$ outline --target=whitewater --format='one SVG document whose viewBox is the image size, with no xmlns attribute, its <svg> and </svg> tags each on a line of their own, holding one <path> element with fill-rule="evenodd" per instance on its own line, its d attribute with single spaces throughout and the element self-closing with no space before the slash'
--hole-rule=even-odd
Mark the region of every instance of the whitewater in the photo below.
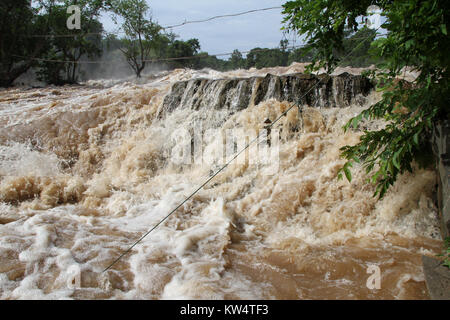
<svg viewBox="0 0 450 320">
<path fill-rule="evenodd" d="M 380 202 L 373 195 L 375 187 L 368 182 L 364 168 L 355 165 L 352 182 L 337 179 L 338 170 L 346 163 L 340 156 L 340 147 L 357 143 L 364 129 L 374 130 L 385 124 L 381 121 L 363 123 L 359 129 L 344 133 L 342 128 L 346 121 L 381 97 L 374 91 L 357 103 L 333 107 L 305 105 L 294 107 L 274 125 L 271 146 L 277 148 L 276 160 L 255 164 L 248 160 L 257 153 L 258 143 L 244 152 L 108 271 L 103 270 L 202 184 L 230 158 L 226 148 L 227 132 L 234 129 L 235 139 L 234 152 L 251 140 L 250 132 L 258 134 L 264 130 L 266 119 L 275 120 L 294 104 L 280 99 L 267 99 L 238 109 L 208 106 L 214 104 L 194 91 L 189 98 L 187 89 L 178 107 L 166 109 L 167 99 L 176 83 L 198 79 L 206 81 L 294 74 L 304 70 L 302 64 L 283 68 L 240 70 L 223 73 L 211 70 L 177 70 L 146 76 L 140 80 L 92 80 L 76 86 L 4 89 L 0 91 L 0 299 L 428 299 L 420 255 L 434 256 L 442 250 L 434 195 L 436 176 L 432 169 L 403 174 Z M 178 163 L 174 158 L 181 145 L 190 146 L 192 137 L 183 142 L 182 132 L 200 136 L 201 153 L 208 161 Z M 369 266 L 377 266 L 381 272 L 381 289 L 370 289 L 367 284 Z M 182 103 L 194 100 L 203 102 L 197 108 Z"/>
</svg>

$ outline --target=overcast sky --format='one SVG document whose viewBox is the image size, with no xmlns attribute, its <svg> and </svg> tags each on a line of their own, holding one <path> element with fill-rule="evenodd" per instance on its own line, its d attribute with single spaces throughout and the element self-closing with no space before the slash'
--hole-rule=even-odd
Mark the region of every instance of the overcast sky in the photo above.
<svg viewBox="0 0 450 320">
<path fill-rule="evenodd" d="M 200 40 L 201 50 L 212 54 L 227 53 L 237 49 L 241 51 L 247 51 L 256 47 L 270 48 L 278 46 L 283 34 L 281 30 L 283 17 L 281 13 L 282 9 L 250 13 L 242 16 L 221 18 L 207 22 L 187 25 L 172 29 L 174 33 L 178 34 L 183 41 L 194 37 Z M 153 19 L 163 26 L 175 25 L 187 21 L 206 19 L 217 15 L 232 14 L 257 9 L 281 6 L 286 0 L 178 0 L 147 0 L 153 15 Z M 110 31 L 114 30 L 114 24 L 105 15 L 102 19 L 105 30 Z M 292 39 L 293 34 L 288 38 Z"/>
</svg>

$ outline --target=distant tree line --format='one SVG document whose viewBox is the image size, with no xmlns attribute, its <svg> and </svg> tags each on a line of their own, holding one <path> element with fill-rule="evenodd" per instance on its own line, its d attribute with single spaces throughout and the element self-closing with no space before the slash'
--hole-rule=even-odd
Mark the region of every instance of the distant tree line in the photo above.
<svg viewBox="0 0 450 320">
<path fill-rule="evenodd" d="M 75 83 L 80 80 L 81 70 L 79 61 L 99 62 L 104 53 L 117 51 L 126 61 L 138 78 L 146 68 L 158 65 L 170 70 L 176 68 L 191 68 L 195 69 L 210 68 L 221 71 L 239 69 L 287 66 L 294 62 L 309 62 L 315 53 L 313 47 L 289 48 L 287 40 L 280 41 L 279 48 L 254 48 L 244 56 L 239 50 L 234 50 L 228 60 L 220 59 L 202 51 L 198 39 L 180 40 L 176 34 L 165 30 L 152 18 L 146 0 L 37 0 L 31 5 L 29 0 L 2 0 L 0 4 L 0 86 L 5 87 L 12 85 L 17 78 L 31 69 L 35 70 L 38 79 L 48 84 L 62 85 Z M 367 46 L 361 47 L 343 62 L 353 66 L 367 66 L 376 62 L 374 56 L 370 51 L 370 40 Z M 112 13 L 116 23 L 120 23 L 123 31 L 119 36 L 105 34 L 99 17 L 102 12 Z M 80 7 L 80 29 L 69 30 L 66 23 L 71 14 L 67 12 L 67 8 L 74 4 Z M 343 47 L 351 50 L 355 41 L 362 36 L 375 38 L 375 31 L 365 30 L 348 36 Z M 92 70 L 100 69 L 98 65 L 92 63 Z M 106 65 L 108 69 L 115 65 Z"/>
</svg>

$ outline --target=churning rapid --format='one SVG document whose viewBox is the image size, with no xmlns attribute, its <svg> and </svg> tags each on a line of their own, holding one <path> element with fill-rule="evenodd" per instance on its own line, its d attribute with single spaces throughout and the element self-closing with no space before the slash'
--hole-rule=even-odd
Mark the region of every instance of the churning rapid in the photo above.
<svg viewBox="0 0 450 320">
<path fill-rule="evenodd" d="M 341 146 L 357 143 L 362 131 L 383 126 L 382 122 L 363 124 L 360 130 L 344 133 L 342 127 L 348 119 L 379 98 L 362 79 L 347 73 L 327 78 L 302 101 L 300 96 L 321 77 L 294 74 L 304 67 L 296 63 L 290 67 L 220 73 L 213 71 L 176 70 L 147 77 L 142 82 L 110 81 L 90 81 L 81 86 L 51 87 L 36 89 L 15 88 L 0 91 L 0 299 L 393 299 L 428 299 L 421 262 L 421 254 L 434 256 L 442 250 L 434 200 L 435 174 L 431 169 L 403 175 L 384 199 L 377 201 L 372 196 L 375 188 L 366 182 L 367 177 L 363 168 L 354 168 L 352 182 L 336 179 L 337 173 L 345 162 L 339 156 Z M 101 272 L 131 245 L 179 204 L 230 159 L 228 133 L 233 132 L 232 152 L 238 151 L 267 125 L 300 100 L 302 108 L 294 107 L 272 127 L 270 148 L 277 151 L 267 162 L 252 161 L 261 143 L 255 144 L 232 163 L 107 272 Z M 380 289 L 367 286 L 371 266 L 379 267 L 381 278 Z"/>
</svg>

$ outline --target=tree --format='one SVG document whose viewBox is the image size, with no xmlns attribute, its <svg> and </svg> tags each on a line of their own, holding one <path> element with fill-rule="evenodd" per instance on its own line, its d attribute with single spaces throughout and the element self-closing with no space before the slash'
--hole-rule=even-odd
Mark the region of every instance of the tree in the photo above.
<svg viewBox="0 0 450 320">
<path fill-rule="evenodd" d="M 199 40 L 194 38 L 186 41 L 179 40 L 175 40 L 170 43 L 167 52 L 167 58 L 173 59 L 175 60 L 169 60 L 169 65 L 173 68 L 185 68 L 183 67 L 195 68 L 198 63 L 199 63 L 199 59 L 190 59 L 197 55 L 200 49 L 200 45 Z"/>
<path fill-rule="evenodd" d="M 287 39 L 282 39 L 284 40 L 280 40 L 280 45 L 279 45 L 282 52 L 286 52 L 288 48 L 289 42 Z"/>
<path fill-rule="evenodd" d="M 126 59 L 138 78 L 141 77 L 141 74 L 150 58 L 151 52 L 154 47 L 156 42 L 154 40 L 159 34 L 162 28 L 157 23 L 153 22 L 149 11 L 150 9 L 145 0 L 114 0 L 112 2 L 115 13 L 123 19 L 122 27 L 125 33 L 125 36 L 123 40 L 123 45 L 120 49 L 123 53 Z"/>
<path fill-rule="evenodd" d="M 199 58 L 197 63 L 196 68 L 200 69 L 207 68 L 211 68 L 215 70 L 223 71 L 231 69 L 229 66 L 229 61 L 224 61 L 226 60 L 219 59 L 215 56 L 211 56 L 206 52 L 200 52 L 196 55 L 202 58 L 200 60 Z"/>
<path fill-rule="evenodd" d="M 70 15 L 66 12 L 71 2 L 67 1 L 50 1 L 45 14 L 44 15 L 49 22 L 49 31 L 47 32 L 50 36 L 47 40 L 49 48 L 42 61 L 38 73 L 38 78 L 41 80 L 51 84 L 60 85 L 68 83 L 76 83 L 78 79 L 79 64 L 77 62 L 84 56 L 91 58 L 100 56 L 102 52 L 101 34 L 103 30 L 102 24 L 96 19 L 104 5 L 103 1 L 97 0 L 78 0 L 78 4 L 80 8 L 81 22 L 81 29 L 69 30 L 66 25 L 67 20 Z M 54 62 L 56 61 L 71 61 L 69 62 Z"/>
<path fill-rule="evenodd" d="M 257 48 L 253 48 L 247 55 L 247 67 L 249 68 L 254 67 L 258 69 L 265 67 L 287 66 L 288 57 L 289 53 L 286 51 L 278 49 L 273 49 L 263 48 L 265 49 Z"/>
<path fill-rule="evenodd" d="M 336 53 L 337 56 L 340 61 L 340 66 L 366 67 L 381 62 L 379 58 L 377 58 L 375 54 L 371 48 L 371 43 L 375 40 L 376 36 L 376 30 L 367 28 L 359 29 L 356 33 L 350 33 L 343 41 L 343 51 Z"/>
<path fill-rule="evenodd" d="M 29 0 L 2 0 L 0 3 L 0 86 L 4 87 L 12 85 L 15 79 L 27 71 L 36 64 L 36 58 L 48 49 L 44 38 L 33 38 L 31 35 L 43 33 L 47 30 L 46 23 L 42 17 L 37 15 L 37 9 L 32 8 Z"/>
<path fill-rule="evenodd" d="M 240 51 L 236 49 L 237 50 L 234 50 L 230 58 L 231 69 L 238 69 L 242 68 L 245 64 L 245 61 Z"/>
<path fill-rule="evenodd" d="M 390 186 L 395 182 L 398 175 L 406 171 L 412 171 L 414 161 L 422 168 L 430 163 L 430 133 L 436 121 L 449 118 L 450 100 L 450 54 L 450 41 L 447 24 L 450 19 L 450 2 L 441 0 L 350 0 L 346 1 L 334 0 L 321 0 L 315 1 L 298 0 L 285 2 L 283 11 L 286 27 L 306 36 L 308 45 L 317 51 L 309 70 L 313 70 L 323 66 L 330 72 L 338 63 L 340 58 L 337 52 L 344 49 L 343 42 L 346 30 L 358 31 L 360 27 L 357 18 L 365 15 L 370 4 L 379 6 L 386 21 L 382 26 L 389 33 L 383 38 L 375 41 L 374 48 L 383 61 L 379 66 L 379 71 L 369 74 L 383 93 L 382 99 L 348 122 L 344 129 L 356 128 L 362 119 L 386 119 L 386 128 L 374 131 L 365 131 L 357 145 L 343 147 L 342 154 L 347 161 L 339 175 L 343 173 L 351 180 L 350 169 L 355 162 L 361 162 L 370 176 L 370 181 L 376 185 L 375 195 L 383 197 Z M 411 84 L 398 79 L 405 67 L 411 67 L 420 74 Z"/>
<path fill-rule="evenodd" d="M 98 45 L 102 36 L 86 36 L 91 32 L 101 32 L 102 28 L 100 23 L 95 19 L 104 5 L 104 0 L 79 0 L 74 2 L 81 8 L 82 30 L 67 30 L 66 22 L 69 15 L 66 10 L 72 2 L 67 0 L 35 0 L 32 7 L 30 0 L 4 0 L 0 4 L 0 86 L 10 86 L 18 76 L 35 67 L 40 67 L 39 77 L 49 83 L 60 84 L 68 82 L 72 83 L 76 81 L 77 73 L 77 63 L 70 64 L 63 62 L 56 62 L 51 60 L 64 60 L 78 61 L 82 55 L 92 56 L 99 53 Z"/>
</svg>

